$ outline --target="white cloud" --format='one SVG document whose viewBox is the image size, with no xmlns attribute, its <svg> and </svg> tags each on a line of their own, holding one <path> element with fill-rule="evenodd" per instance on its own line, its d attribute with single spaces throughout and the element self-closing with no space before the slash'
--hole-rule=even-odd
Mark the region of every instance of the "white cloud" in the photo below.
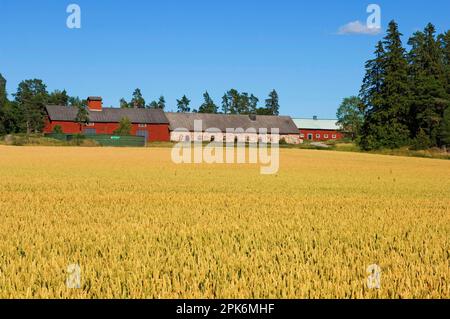
<svg viewBox="0 0 450 319">
<path fill-rule="evenodd" d="M 357 21 L 351 22 L 339 28 L 338 33 L 340 35 L 356 34 L 371 35 L 376 35 L 380 33 L 382 28 L 378 27 L 369 27 L 358 20 Z"/>
</svg>

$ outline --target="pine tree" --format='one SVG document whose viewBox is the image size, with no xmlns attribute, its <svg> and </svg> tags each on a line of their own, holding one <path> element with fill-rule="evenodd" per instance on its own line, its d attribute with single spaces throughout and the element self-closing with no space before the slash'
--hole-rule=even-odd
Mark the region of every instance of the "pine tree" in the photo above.
<svg viewBox="0 0 450 319">
<path fill-rule="evenodd" d="M 255 96 L 252 94 L 251 93 L 249 100 L 249 113 L 252 114 L 257 114 L 258 105 L 259 99 Z"/>
<path fill-rule="evenodd" d="M 227 92 L 228 100 L 230 104 L 229 109 L 229 113 L 232 114 L 239 114 L 240 104 L 239 106 L 240 100 L 240 93 L 235 89 L 231 89 L 231 90 Z"/>
<path fill-rule="evenodd" d="M 249 94 L 245 92 L 241 94 L 240 93 L 238 100 L 238 106 L 237 113 L 240 114 L 250 114 L 250 101 Z"/>
<path fill-rule="evenodd" d="M 203 94 L 204 102 L 199 108 L 198 113 L 212 113 L 214 114 L 218 112 L 218 111 L 217 107 L 207 91 Z"/>
<path fill-rule="evenodd" d="M 225 94 L 224 95 L 222 98 L 222 111 L 224 114 L 228 114 L 230 111 L 230 102 L 228 98 L 228 96 L 229 95 Z"/>
<path fill-rule="evenodd" d="M 120 108 L 124 109 L 125 108 L 129 108 L 129 103 L 123 98 L 121 98 L 119 102 L 120 106 Z"/>
<path fill-rule="evenodd" d="M 266 105 L 266 109 L 270 112 L 267 112 L 272 115 L 279 115 L 279 99 L 278 94 L 274 88 L 269 94 L 269 98 L 265 100 Z"/>
<path fill-rule="evenodd" d="M 132 97 L 132 99 L 129 105 L 129 107 L 136 108 L 145 108 L 145 99 L 144 99 L 140 89 L 138 88 L 133 92 Z"/>
<path fill-rule="evenodd" d="M 165 100 L 164 96 L 160 96 L 159 100 L 158 101 L 158 108 L 164 110 L 165 108 L 166 101 Z"/>
<path fill-rule="evenodd" d="M 186 113 L 190 112 L 190 108 L 189 105 L 191 101 L 184 95 L 183 96 L 179 101 L 177 98 L 177 102 L 178 112 L 185 113 Z"/>
</svg>

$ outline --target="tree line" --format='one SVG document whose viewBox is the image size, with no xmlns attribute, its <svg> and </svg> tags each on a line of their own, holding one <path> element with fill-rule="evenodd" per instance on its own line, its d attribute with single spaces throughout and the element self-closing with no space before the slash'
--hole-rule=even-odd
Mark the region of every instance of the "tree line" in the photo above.
<svg viewBox="0 0 450 319">
<path fill-rule="evenodd" d="M 9 100 L 6 90 L 6 80 L 0 73 L 0 135 L 15 133 L 41 133 L 45 124 L 45 105 L 73 106 L 78 108 L 76 122 L 81 124 L 90 122 L 87 110 L 87 100 L 73 96 L 69 96 L 66 90 L 56 90 L 49 93 L 45 84 L 41 79 L 33 79 L 22 81 L 18 86 L 16 93 L 12 94 L 14 100 Z M 279 109 L 278 94 L 274 89 L 265 101 L 265 107 L 258 107 L 259 99 L 252 94 L 241 93 L 233 88 L 222 97 L 222 110 L 215 104 L 208 92 L 203 93 L 204 102 L 196 109 L 190 109 L 191 100 L 184 96 L 177 100 L 177 112 L 219 113 L 228 114 L 245 114 L 278 115 Z M 164 96 L 147 104 L 139 88 L 133 92 L 131 101 L 127 102 L 123 97 L 120 101 L 120 108 L 142 108 L 165 109 L 166 103 Z"/>
<path fill-rule="evenodd" d="M 417 149 L 424 149 L 432 147 L 450 147 L 450 31 L 437 35 L 435 26 L 429 23 L 424 30 L 415 32 L 408 40 L 409 52 L 403 46 L 399 29 L 396 21 L 390 21 L 385 38 L 377 43 L 373 59 L 366 62 L 365 67 L 365 76 L 358 96 L 346 98 L 338 109 L 337 115 L 339 123 L 344 130 L 351 133 L 352 137 L 358 142 L 362 149 L 368 150 L 386 148 L 397 148 L 405 146 L 412 146 Z"/>
<path fill-rule="evenodd" d="M 268 97 L 265 101 L 265 107 L 258 107 L 259 100 L 255 95 L 244 92 L 240 93 L 237 89 L 232 89 L 227 91 L 222 98 L 221 108 L 220 110 L 207 91 L 203 95 L 203 103 L 197 108 L 191 108 L 191 100 L 185 95 L 176 100 L 177 104 L 177 112 L 187 113 L 190 112 L 198 113 L 227 114 L 245 114 L 268 115 L 279 115 L 279 99 L 278 94 L 275 89 L 270 92 Z M 141 90 L 138 88 L 133 91 L 131 102 L 126 101 L 124 98 L 120 99 L 120 108 L 150 108 L 165 109 L 165 100 L 164 96 L 147 104 L 142 94 Z"/>
<path fill-rule="evenodd" d="M 0 135 L 12 133 L 36 133 L 41 132 L 45 124 L 45 105 L 56 105 L 75 106 L 84 109 L 87 104 L 86 100 L 83 100 L 78 97 L 69 96 L 65 90 L 56 90 L 50 93 L 47 91 L 47 87 L 41 79 L 32 79 L 23 81 L 18 85 L 17 92 L 13 94 L 14 100 L 10 101 L 7 97 L 6 86 L 6 80 L 0 73 Z M 81 114 L 84 112 L 78 112 Z"/>
</svg>

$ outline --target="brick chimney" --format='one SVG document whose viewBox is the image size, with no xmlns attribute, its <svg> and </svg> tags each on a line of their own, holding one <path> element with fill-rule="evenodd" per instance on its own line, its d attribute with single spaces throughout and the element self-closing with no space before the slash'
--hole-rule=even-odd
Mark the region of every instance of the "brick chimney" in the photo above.
<svg viewBox="0 0 450 319">
<path fill-rule="evenodd" d="M 91 111 L 102 111 L 102 98 L 100 97 L 96 97 L 91 96 L 90 98 L 89 96 L 87 100 L 88 108 Z"/>
</svg>

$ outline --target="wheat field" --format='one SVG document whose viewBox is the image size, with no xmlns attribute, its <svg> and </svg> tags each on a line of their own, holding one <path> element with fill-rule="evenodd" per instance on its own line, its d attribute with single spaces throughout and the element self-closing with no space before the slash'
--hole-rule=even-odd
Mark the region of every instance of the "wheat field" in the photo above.
<svg viewBox="0 0 450 319">
<path fill-rule="evenodd" d="M 169 148 L 134 149 L 51 147 L 0 147 L 0 298 L 450 298 L 450 161 L 337 152 L 281 149 L 280 169 L 277 175 L 259 175 L 259 165 L 175 165 L 171 161 Z M 80 289 L 69 289 L 66 284 L 69 264 L 78 264 L 81 271 Z M 380 285 L 377 290 L 367 288 L 367 266 L 377 264 L 381 270 Z"/>
</svg>

